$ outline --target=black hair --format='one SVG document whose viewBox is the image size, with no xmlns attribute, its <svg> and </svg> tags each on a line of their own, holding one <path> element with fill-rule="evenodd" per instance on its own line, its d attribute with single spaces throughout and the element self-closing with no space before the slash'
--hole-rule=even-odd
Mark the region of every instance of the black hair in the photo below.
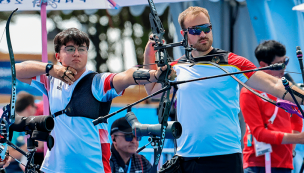
<svg viewBox="0 0 304 173">
<path fill-rule="evenodd" d="M 286 49 L 284 45 L 276 41 L 272 40 L 268 40 L 261 43 L 256 47 L 255 51 L 255 55 L 258 61 L 258 62 L 262 61 L 268 64 L 268 65 L 272 63 L 272 62 L 275 58 L 275 56 L 279 56 L 280 57 L 285 56 L 286 52 Z"/>
<path fill-rule="evenodd" d="M 86 46 L 89 47 L 89 42 L 90 44 L 89 38 L 87 34 L 75 28 L 71 28 L 64 30 L 56 35 L 54 39 L 54 42 L 55 52 L 58 53 L 60 52 L 60 49 L 62 45 L 66 45 L 68 42 L 73 41 L 76 45 L 80 46 L 85 43 L 86 43 Z"/>
</svg>

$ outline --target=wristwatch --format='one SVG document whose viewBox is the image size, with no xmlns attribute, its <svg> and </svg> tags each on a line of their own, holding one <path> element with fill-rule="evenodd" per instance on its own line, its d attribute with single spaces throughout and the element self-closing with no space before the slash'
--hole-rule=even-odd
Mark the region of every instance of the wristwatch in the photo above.
<svg viewBox="0 0 304 173">
<path fill-rule="evenodd" d="M 47 76 L 49 76 L 49 71 L 53 68 L 53 64 L 50 64 L 50 63 L 46 65 L 46 70 L 45 71 Z"/>
<path fill-rule="evenodd" d="M 292 153 L 293 159 L 296 155 L 296 151 L 294 149 Z"/>
</svg>

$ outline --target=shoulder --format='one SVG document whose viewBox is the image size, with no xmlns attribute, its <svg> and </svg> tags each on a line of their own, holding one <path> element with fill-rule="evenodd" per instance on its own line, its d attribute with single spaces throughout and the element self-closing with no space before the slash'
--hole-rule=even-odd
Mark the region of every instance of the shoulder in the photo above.
<svg viewBox="0 0 304 173">
<path fill-rule="evenodd" d="M 240 93 L 242 94 L 251 95 L 256 95 L 244 87 L 242 88 Z M 254 89 L 253 90 L 261 94 L 262 93 L 264 92 Z"/>
<path fill-rule="evenodd" d="M 240 56 L 231 52 L 228 55 L 228 63 L 232 65 L 238 66 L 240 68 L 256 68 L 256 66 L 250 61 L 244 57 L 242 56 Z"/>
</svg>

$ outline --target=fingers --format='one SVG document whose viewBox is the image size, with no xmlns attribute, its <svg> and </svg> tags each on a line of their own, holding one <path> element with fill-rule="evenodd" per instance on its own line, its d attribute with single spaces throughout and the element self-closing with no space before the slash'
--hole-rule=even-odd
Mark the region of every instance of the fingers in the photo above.
<svg viewBox="0 0 304 173">
<path fill-rule="evenodd" d="M 167 69 L 167 65 L 166 65 L 162 67 L 158 67 L 156 73 L 156 77 L 159 78 L 159 77 L 163 71 L 165 71 Z"/>
<path fill-rule="evenodd" d="M 3 165 L 3 169 L 4 168 L 8 167 L 10 163 L 12 160 L 13 159 L 8 156 L 5 156 L 10 158 L 6 159 L 5 160 L 4 162 L 6 163 Z"/>
<path fill-rule="evenodd" d="M 167 65 L 164 66 L 159 69 L 162 71 L 162 72 L 166 70 L 167 69 Z"/>
<path fill-rule="evenodd" d="M 2 166 L 4 168 L 8 166 L 12 160 L 8 155 L 7 155 L 4 160 L 1 160 L 0 162 L 0 166 Z"/>
<path fill-rule="evenodd" d="M 77 71 L 73 68 L 68 66 L 67 69 L 68 70 L 69 70 L 73 73 L 71 74 L 77 75 Z"/>
<path fill-rule="evenodd" d="M 66 83 L 72 85 L 75 80 L 75 79 L 74 75 L 77 74 L 77 71 L 71 67 L 62 67 L 64 68 L 60 71 L 63 73 L 61 77 L 61 80 Z"/>
<path fill-rule="evenodd" d="M 170 79 L 168 80 L 174 81 L 177 76 L 176 71 L 172 68 L 171 67 L 171 72 L 168 78 Z"/>
<path fill-rule="evenodd" d="M 149 37 L 148 45 L 149 44 L 151 44 L 153 47 L 155 44 L 155 38 L 159 38 L 155 35 L 151 34 Z M 166 40 L 162 39 L 162 42 L 165 43 L 165 41 Z"/>
</svg>

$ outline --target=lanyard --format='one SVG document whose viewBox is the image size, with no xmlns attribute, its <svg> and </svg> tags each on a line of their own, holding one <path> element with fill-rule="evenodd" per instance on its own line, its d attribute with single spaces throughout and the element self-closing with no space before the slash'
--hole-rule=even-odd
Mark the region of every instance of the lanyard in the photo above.
<svg viewBox="0 0 304 173">
<path fill-rule="evenodd" d="M 129 163 L 128 168 L 128 169 L 127 173 L 130 173 L 131 164 L 132 158 L 131 156 Z"/>
</svg>

